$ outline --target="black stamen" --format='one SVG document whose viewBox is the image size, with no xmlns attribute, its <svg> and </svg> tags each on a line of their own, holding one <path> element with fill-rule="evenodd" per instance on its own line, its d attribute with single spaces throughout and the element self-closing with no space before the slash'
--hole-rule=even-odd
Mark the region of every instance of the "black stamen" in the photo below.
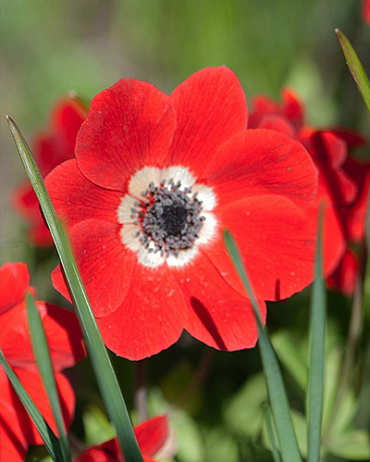
<svg viewBox="0 0 370 462">
<path fill-rule="evenodd" d="M 134 237 L 138 237 L 141 244 L 150 252 L 158 252 L 162 255 L 166 254 L 179 255 L 180 250 L 185 250 L 193 247 L 195 241 L 198 237 L 199 232 L 203 225 L 205 217 L 200 215 L 202 210 L 202 203 L 197 198 L 197 192 L 191 196 L 192 187 L 187 187 L 181 190 L 181 181 L 175 183 L 173 179 L 163 180 L 158 188 L 151 182 L 146 190 L 140 193 L 145 198 L 143 202 L 135 201 L 133 205 L 137 208 L 131 208 L 131 217 L 136 219 L 133 224 L 141 224 L 141 232 L 136 232 Z"/>
</svg>

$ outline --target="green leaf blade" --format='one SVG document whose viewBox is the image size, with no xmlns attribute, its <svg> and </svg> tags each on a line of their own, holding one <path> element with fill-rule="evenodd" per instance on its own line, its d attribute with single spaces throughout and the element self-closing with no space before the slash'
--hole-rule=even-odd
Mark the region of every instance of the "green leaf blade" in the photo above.
<svg viewBox="0 0 370 462">
<path fill-rule="evenodd" d="M 291 418 L 288 401 L 279 365 L 270 340 L 262 322 L 257 301 L 255 297 L 240 255 L 240 253 L 233 238 L 228 230 L 224 229 L 223 234 L 224 243 L 231 259 L 246 289 L 254 310 L 257 322 L 259 333 L 259 338 L 258 343 L 260 350 L 261 356 L 275 427 L 277 433 L 282 459 L 285 462 L 301 462 L 301 458 Z"/>
<path fill-rule="evenodd" d="M 343 53 L 347 63 L 349 69 L 360 92 L 363 98 L 369 112 L 370 114 L 370 83 L 367 75 L 356 53 L 348 39 L 339 29 L 336 29 L 335 32 Z"/>
<path fill-rule="evenodd" d="M 20 381 L 17 376 L 7 362 L 0 348 L 0 364 L 4 369 L 10 381 L 20 400 L 29 414 L 41 436 L 52 459 L 56 462 L 66 462 L 64 458 L 60 443 L 58 439 L 37 408 Z"/>
<path fill-rule="evenodd" d="M 326 292 L 325 281 L 323 275 L 323 251 L 322 247 L 323 223 L 323 208 L 319 207 L 317 247 L 315 261 L 315 277 L 312 288 L 312 295 L 310 315 L 309 340 L 309 376 L 307 394 L 308 461 L 309 462 L 318 462 L 320 456 L 323 401 L 324 377 L 325 341 L 326 317 Z"/>
<path fill-rule="evenodd" d="M 49 399 L 55 422 L 57 426 L 60 437 L 60 443 L 64 458 L 66 462 L 71 462 L 71 455 L 66 432 L 63 420 L 61 407 L 58 393 L 47 340 L 39 312 L 38 311 L 33 296 L 28 291 L 26 298 L 28 322 L 30 330 L 32 346 L 36 358 L 37 366 Z"/>
</svg>

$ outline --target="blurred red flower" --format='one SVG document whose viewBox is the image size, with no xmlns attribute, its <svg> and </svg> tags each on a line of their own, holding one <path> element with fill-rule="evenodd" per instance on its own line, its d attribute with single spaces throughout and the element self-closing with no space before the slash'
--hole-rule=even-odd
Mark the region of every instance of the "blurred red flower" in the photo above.
<svg viewBox="0 0 370 462">
<path fill-rule="evenodd" d="M 134 428 L 135 435 L 137 439 L 139 447 L 143 456 L 144 462 L 155 462 L 152 456 L 154 456 L 162 449 L 169 438 L 169 431 L 167 417 L 165 416 L 157 416 L 143 422 Z M 88 448 L 76 458 L 75 457 L 74 462 L 122 462 L 126 461 L 120 450 L 116 438 L 104 443 Z"/>
<path fill-rule="evenodd" d="M 226 226 L 237 239 L 264 318 L 266 309 L 263 300 L 279 300 L 299 291 L 311 282 L 314 239 L 310 224 L 301 210 L 314 196 L 317 185 L 317 173 L 311 158 L 301 144 L 273 130 L 247 130 L 247 107 L 244 93 L 235 74 L 225 67 L 204 69 L 192 75 L 169 96 L 148 83 L 130 79 L 122 80 L 93 98 L 89 114 L 77 137 L 76 158 L 56 167 L 45 180 L 57 212 L 66 220 L 81 273 L 104 341 L 111 350 L 130 359 L 140 359 L 154 354 L 175 343 L 184 328 L 197 339 L 217 349 L 234 350 L 255 346 L 257 331 L 251 304 L 223 245 L 221 229 Z M 68 293 L 60 268 L 53 272 L 53 285 L 68 299 Z"/>
<path fill-rule="evenodd" d="M 347 249 L 334 273 L 327 279 L 328 287 L 341 290 L 347 296 L 351 296 L 355 288 L 356 279 L 359 266 L 358 258 L 359 246 L 364 236 L 365 230 L 365 221 L 368 204 L 370 177 L 370 162 L 348 157 L 343 167 L 347 174 L 357 183 L 359 192 L 356 199 L 350 208 L 347 219 L 348 229 L 348 234 Z"/>
<path fill-rule="evenodd" d="M 77 98 L 71 97 L 66 97 L 54 103 L 51 109 L 47 128 L 35 134 L 32 145 L 33 154 L 40 169 L 43 178 L 55 167 L 62 162 L 73 157 L 76 138 L 79 129 L 87 114 L 87 110 Z M 37 197 L 27 179 L 23 184 L 16 188 L 13 194 L 12 201 L 15 210 L 28 222 L 28 238 L 33 245 L 40 247 L 47 247 L 53 245 L 53 240 L 40 211 Z"/>
<path fill-rule="evenodd" d="M 362 17 L 364 21 L 368 24 L 370 24 L 370 0 L 362 0 Z"/>
<path fill-rule="evenodd" d="M 277 130 L 299 141 L 306 147 L 319 171 L 319 186 L 314 201 L 302 208 L 316 227 L 319 202 L 324 199 L 325 203 L 325 215 L 323 236 L 324 242 L 324 270 L 327 277 L 338 267 L 344 254 L 348 241 L 351 237 L 353 228 L 351 216 L 354 212 L 364 182 L 360 182 L 358 176 L 350 173 L 348 169 L 349 161 L 347 157 L 348 148 L 365 144 L 364 139 L 358 134 L 345 129 L 316 130 L 306 125 L 303 106 L 293 91 L 285 88 L 282 93 L 282 103 L 277 103 L 265 96 L 258 96 L 252 99 L 252 111 L 249 122 L 249 128 L 268 128 Z M 356 207 L 356 216 L 357 222 L 364 223 L 364 218 L 363 210 Z M 351 278 L 347 277 L 346 290 L 348 290 L 348 282 Z M 330 281 L 339 280 L 337 277 Z"/>
<path fill-rule="evenodd" d="M 29 287 L 29 273 L 26 265 L 22 263 L 7 263 L 0 268 L 0 322 L 2 327 L 0 331 L 0 346 L 6 359 L 46 420 L 56 433 L 56 428 L 47 396 L 41 380 L 33 354 L 28 330 L 25 299 L 27 290 L 35 291 Z M 85 354 L 81 334 L 77 320 L 74 314 L 56 306 L 38 300 L 36 304 L 42 318 L 49 345 L 66 426 L 68 427 L 73 417 L 75 400 L 73 391 L 67 379 L 60 371 L 74 365 L 76 361 L 83 358 Z M 2 366 L 0 366 L 0 433 L 1 437 L 0 454 L 0 461 L 23 461 L 29 444 L 44 444 L 37 430 L 16 394 Z"/>
</svg>

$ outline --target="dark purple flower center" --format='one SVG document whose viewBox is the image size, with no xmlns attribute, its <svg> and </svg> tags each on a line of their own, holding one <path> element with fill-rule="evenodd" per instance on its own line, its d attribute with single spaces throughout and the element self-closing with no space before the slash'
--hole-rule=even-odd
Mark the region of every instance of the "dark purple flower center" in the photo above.
<svg viewBox="0 0 370 462">
<path fill-rule="evenodd" d="M 192 248 L 198 236 L 198 234 L 203 225 L 205 217 L 201 215 L 202 209 L 202 202 L 197 199 L 197 193 L 191 194 L 191 188 L 185 188 L 181 190 L 181 182 L 175 184 L 171 178 L 166 185 L 164 180 L 159 187 L 154 186 L 154 182 L 149 184 L 148 190 L 142 192 L 142 196 L 146 197 L 144 201 L 135 201 L 135 208 L 132 209 L 132 216 L 137 224 L 141 223 L 141 232 L 138 232 L 140 242 L 147 248 L 149 252 L 157 252 L 178 255 L 181 250 Z"/>
</svg>

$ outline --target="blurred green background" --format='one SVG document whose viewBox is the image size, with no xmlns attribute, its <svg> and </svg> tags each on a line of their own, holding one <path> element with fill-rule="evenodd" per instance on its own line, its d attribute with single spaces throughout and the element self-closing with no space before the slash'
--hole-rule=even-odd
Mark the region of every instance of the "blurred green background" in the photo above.
<svg viewBox="0 0 370 462">
<path fill-rule="evenodd" d="M 26 178 L 5 120 L 6 113 L 15 120 L 29 140 L 33 130 L 45 125 L 49 108 L 55 99 L 71 90 L 89 100 L 97 93 L 122 78 L 129 77 L 150 81 L 168 94 L 192 73 L 203 67 L 225 65 L 236 71 L 248 98 L 262 92 L 278 100 L 282 86 L 293 86 L 305 102 L 309 123 L 321 127 L 336 124 L 359 129 L 369 138 L 370 126 L 368 114 L 347 68 L 334 32 L 336 27 L 347 35 L 369 75 L 370 71 L 370 27 L 361 20 L 361 0 L 148 0 L 1 0 L 1 65 L 0 172 L 0 262 L 22 260 L 34 266 L 37 259 L 24 242 L 24 225 L 9 206 L 9 196 L 13 188 Z M 215 353 L 185 336 L 179 344 L 153 358 L 148 366 L 152 385 L 151 412 L 161 412 L 171 406 L 176 407 L 176 426 L 182 429 L 178 460 L 183 462 L 254 460 L 272 460 L 255 436 L 260 426 L 260 404 L 266 398 L 260 375 L 254 374 L 260 367 L 257 350 L 232 353 Z M 290 397 L 296 410 L 304 411 L 305 354 L 308 298 L 306 292 L 269 309 L 269 327 L 278 334 L 276 345 L 283 344 L 282 351 L 296 350 L 298 357 L 288 355 L 287 376 Z M 340 359 L 336 346 L 345 342 L 350 302 L 338 294 L 331 294 L 329 299 L 331 360 L 329 369 L 334 375 L 329 385 L 335 388 L 335 368 L 339 369 Z M 81 436 L 82 418 L 91 443 L 98 432 L 103 437 L 104 419 L 94 407 L 83 413 L 84 405 L 97 397 L 91 381 L 88 386 L 78 389 L 79 401 L 75 431 Z M 49 273 L 57 260 L 44 255 L 32 281 L 42 298 L 50 293 Z M 132 365 L 123 359 L 119 366 L 124 392 L 130 403 Z M 208 363 L 211 370 L 187 399 L 185 392 L 196 374 L 202 374 Z M 77 384 L 82 376 L 90 377 L 86 364 L 70 374 Z M 357 408 L 353 402 L 341 424 L 347 425 Z M 365 389 L 361 399 L 364 404 L 370 399 Z M 247 386 L 246 374 L 255 380 Z M 179 403 L 184 392 L 186 404 Z M 249 402 L 247 411 L 241 403 Z M 205 358 L 199 367 L 199 357 Z M 334 439 L 329 444 L 340 444 Z"/>
</svg>

